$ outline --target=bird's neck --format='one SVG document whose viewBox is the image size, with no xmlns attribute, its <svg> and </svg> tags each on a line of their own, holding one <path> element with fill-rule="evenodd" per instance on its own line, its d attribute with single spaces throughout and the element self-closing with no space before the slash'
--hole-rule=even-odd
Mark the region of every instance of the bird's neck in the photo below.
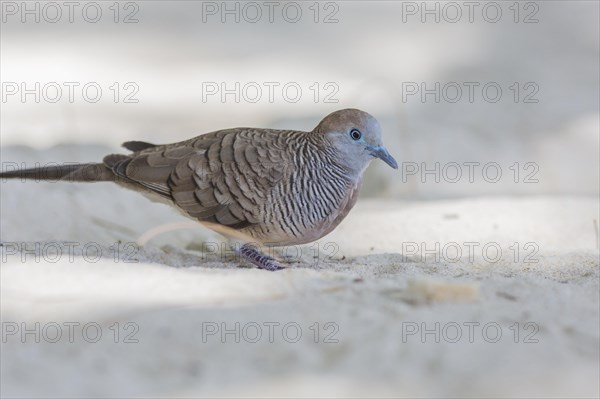
<svg viewBox="0 0 600 399">
<path fill-rule="evenodd" d="M 314 163 L 329 170 L 339 176 L 343 176 L 346 181 L 353 184 L 357 182 L 361 178 L 365 168 L 355 162 L 355 160 L 345 157 L 322 135 L 311 132 L 306 135 L 306 140 L 303 140 L 305 153 L 309 154 Z"/>
</svg>

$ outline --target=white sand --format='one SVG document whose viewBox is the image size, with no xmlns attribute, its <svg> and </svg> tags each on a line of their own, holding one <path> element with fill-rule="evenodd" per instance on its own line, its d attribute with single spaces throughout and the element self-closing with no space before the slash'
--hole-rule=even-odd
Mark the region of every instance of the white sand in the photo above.
<svg viewBox="0 0 600 399">
<path fill-rule="evenodd" d="M 598 197 L 485 198 L 434 202 L 411 202 L 363 200 L 335 232 L 315 244 L 303 247 L 303 256 L 287 270 L 274 273 L 239 267 L 234 259 L 201 254 L 202 242 L 217 242 L 218 236 L 203 229 L 177 229 L 152 236 L 160 226 L 187 221 L 168 208 L 109 184 L 77 185 L 12 181 L 1 183 L 1 229 L 3 246 L 1 271 L 2 365 L 2 395 L 7 397 L 240 396 L 599 396 L 599 256 L 593 221 L 598 219 Z M 82 325 L 97 322 L 103 332 L 100 341 L 91 344 L 82 337 Z M 32 247 L 37 242 L 49 252 L 36 261 L 34 254 L 13 254 L 17 244 Z M 452 242 L 465 251 L 468 242 L 475 247 L 472 262 L 466 252 L 455 262 Z M 22 327 L 33 328 L 40 322 L 40 343 L 35 342 L 36 334 L 20 335 Z M 150 239 L 144 247 L 128 252 L 127 244 L 141 238 Z M 437 242 L 444 255 L 423 257 L 421 249 L 435 249 Z M 71 343 L 64 322 L 79 322 Z M 222 327 L 233 330 L 239 322 L 239 344 L 234 333 L 221 337 Z M 48 241 L 64 251 L 55 263 Z M 122 342 L 135 325 L 137 343 Z M 57 322 L 64 336 L 56 343 L 51 343 L 56 327 Z M 491 263 L 496 245 L 502 249 L 502 259 Z M 423 327 L 435 331 L 438 322 L 439 343 L 434 333 L 422 336 Z M 100 260 L 92 262 L 96 245 L 104 251 Z M 114 322 L 120 323 L 118 343 L 114 343 Z M 481 250 L 486 243 L 490 249 L 487 261 Z M 295 328 L 299 328 L 303 336 L 294 343 Z M 258 325 L 263 335 L 252 344 Z M 121 241 L 116 263 L 114 243 Z M 314 323 L 318 323 L 319 336 L 315 344 Z M 69 259 L 68 241 L 76 255 Z M 94 328 L 88 330 L 88 340 L 95 336 Z M 520 251 L 515 263 L 515 246 L 516 241 Z M 274 330 L 269 341 L 269 325 L 272 321 Z M 498 328 L 502 336 L 493 343 Z M 87 258 L 78 255 L 87 247 Z M 455 339 L 458 326 L 462 335 Z"/>
<path fill-rule="evenodd" d="M 598 82 L 598 1 L 539 1 L 539 24 L 513 23 L 513 2 L 502 2 L 503 18 L 498 24 L 485 21 L 478 5 L 474 23 L 468 22 L 466 2 L 459 2 L 463 13 L 460 23 L 423 23 L 418 14 L 403 22 L 402 8 L 411 2 L 337 1 L 339 24 L 312 22 L 312 2 L 303 2 L 305 18 L 298 23 L 222 23 L 218 16 L 202 22 L 202 2 L 140 2 L 139 24 L 114 24 L 110 2 L 102 2 L 105 18 L 99 23 L 67 22 L 65 6 L 62 23 L 20 23 L 20 15 L 9 16 L 0 36 L 2 82 L 28 83 L 99 82 L 105 94 L 98 103 L 85 102 L 79 89 L 72 104 L 65 93 L 58 103 L 12 95 L 2 103 L 0 156 L 3 164 L 99 160 L 126 139 L 173 143 L 201 133 L 233 126 L 312 129 L 325 114 L 345 106 L 366 109 L 381 121 L 386 146 L 399 162 L 431 168 L 437 163 L 497 162 L 505 173 L 498 183 L 485 182 L 479 168 L 475 182 L 422 182 L 417 174 L 402 181 L 402 173 L 377 162 L 367 171 L 364 192 L 387 202 L 363 198 L 339 228 L 315 245 L 305 246 L 301 260 L 278 274 L 240 267 L 234 259 L 202 255 L 203 243 L 221 242 L 217 235 L 191 224 L 172 210 L 109 184 L 85 185 L 0 182 L 0 305 L 3 338 L 0 342 L 0 397 L 364 396 L 427 397 L 599 397 L 600 322 L 598 233 L 600 164 Z M 203 101 L 202 84 L 214 83 L 280 82 L 275 101 L 224 101 L 219 94 Z M 474 103 L 465 93 L 458 103 L 405 95 L 404 84 L 434 85 L 478 81 Z M 116 82 L 138 84 L 137 103 L 114 102 L 110 87 Z M 14 245 L 51 250 L 55 244 L 64 251 L 55 263 L 50 251 L 38 263 L 30 252 L 24 262 Z M 515 102 L 510 86 L 539 85 L 535 103 Z M 286 82 L 297 82 L 305 93 L 297 104 L 282 100 L 280 89 Z M 505 93 L 497 104 L 483 100 L 481 87 L 496 81 Z M 88 343 L 80 333 L 84 323 L 98 323 L 103 335 L 97 343 Z M 311 86 L 336 83 L 335 103 L 325 102 L 326 89 L 315 102 Z M 282 333 L 283 326 L 291 321 L 301 328 L 303 338 L 294 342 Z M 239 322 L 242 337 L 207 335 L 214 328 L 234 329 Z M 535 184 L 524 183 L 526 162 L 539 166 Z M 65 322 L 80 322 L 70 343 Z M 39 321 L 39 344 L 34 333 L 21 337 L 22 328 L 34 328 Z M 52 344 L 53 328 L 57 322 L 64 336 Z M 424 327 L 435 331 L 438 322 L 440 337 L 420 335 Z M 517 161 L 522 170 L 517 184 L 510 169 Z M 503 250 L 501 260 L 490 262 L 496 244 Z M 250 342 L 257 323 L 263 333 L 257 343 Z M 521 2 L 521 19 L 531 11 L 529 2 Z M 147 245 L 132 253 L 128 243 L 139 241 Z M 420 256 L 438 245 L 442 255 Z M 95 248 L 103 249 L 102 259 L 92 263 Z M 471 262 L 467 243 L 478 243 Z M 492 342 L 496 326 L 503 334 L 497 343 Z M 130 331 L 139 343 L 123 343 Z M 114 322 L 119 322 L 118 344 L 114 342 Z M 432 202 L 398 201 L 405 198 L 437 200 Z M 63 142 L 86 144 L 46 148 Z M 278 328 L 269 343 L 269 325 Z M 452 263 L 457 247 L 464 253 Z M 463 334 L 454 343 L 457 325 Z M 337 342 L 324 342 L 330 332 Z M 318 322 L 317 344 L 312 328 Z M 70 260 L 69 244 L 77 255 Z M 476 330 L 469 340 L 469 325 Z"/>
</svg>

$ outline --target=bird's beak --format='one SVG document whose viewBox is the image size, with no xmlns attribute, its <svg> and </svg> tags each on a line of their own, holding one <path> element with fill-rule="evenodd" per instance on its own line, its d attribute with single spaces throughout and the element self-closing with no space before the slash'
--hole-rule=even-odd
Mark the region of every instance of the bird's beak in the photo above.
<svg viewBox="0 0 600 399">
<path fill-rule="evenodd" d="M 369 146 L 368 148 L 371 155 L 375 157 L 379 158 L 389 165 L 390 166 L 395 169 L 398 169 L 398 165 L 396 161 L 383 146 Z"/>
</svg>

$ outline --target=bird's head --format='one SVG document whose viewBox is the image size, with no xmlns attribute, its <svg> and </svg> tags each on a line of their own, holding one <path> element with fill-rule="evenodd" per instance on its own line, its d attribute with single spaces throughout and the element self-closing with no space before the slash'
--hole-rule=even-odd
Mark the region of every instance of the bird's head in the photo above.
<svg viewBox="0 0 600 399">
<path fill-rule="evenodd" d="M 343 109 L 332 113 L 325 117 L 313 131 L 324 139 L 327 144 L 333 151 L 342 163 L 361 174 L 373 158 L 379 158 L 393 168 L 397 170 L 398 164 L 383 145 L 381 135 L 381 128 L 377 120 L 369 114 L 357 109 Z"/>
</svg>

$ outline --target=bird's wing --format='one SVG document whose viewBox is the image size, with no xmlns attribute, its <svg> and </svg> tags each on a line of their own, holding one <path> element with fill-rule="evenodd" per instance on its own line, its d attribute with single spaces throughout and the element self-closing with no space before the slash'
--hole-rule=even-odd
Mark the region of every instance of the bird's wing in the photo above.
<svg viewBox="0 0 600 399">
<path fill-rule="evenodd" d="M 270 192 L 282 177 L 285 169 L 285 149 L 274 141 L 272 136 L 276 132 L 247 129 L 231 129 L 211 133 L 180 143 L 150 147 L 130 155 L 111 155 L 106 157 L 104 161 L 117 176 L 135 183 L 171 201 L 190 216 L 201 221 L 220 225 L 235 229 L 240 229 L 259 222 L 263 219 Z"/>
<path fill-rule="evenodd" d="M 122 146 L 127 149 L 133 152 L 141 151 L 150 148 L 154 147 L 157 145 L 151 143 L 139 141 L 130 141 L 122 143 Z"/>
</svg>

